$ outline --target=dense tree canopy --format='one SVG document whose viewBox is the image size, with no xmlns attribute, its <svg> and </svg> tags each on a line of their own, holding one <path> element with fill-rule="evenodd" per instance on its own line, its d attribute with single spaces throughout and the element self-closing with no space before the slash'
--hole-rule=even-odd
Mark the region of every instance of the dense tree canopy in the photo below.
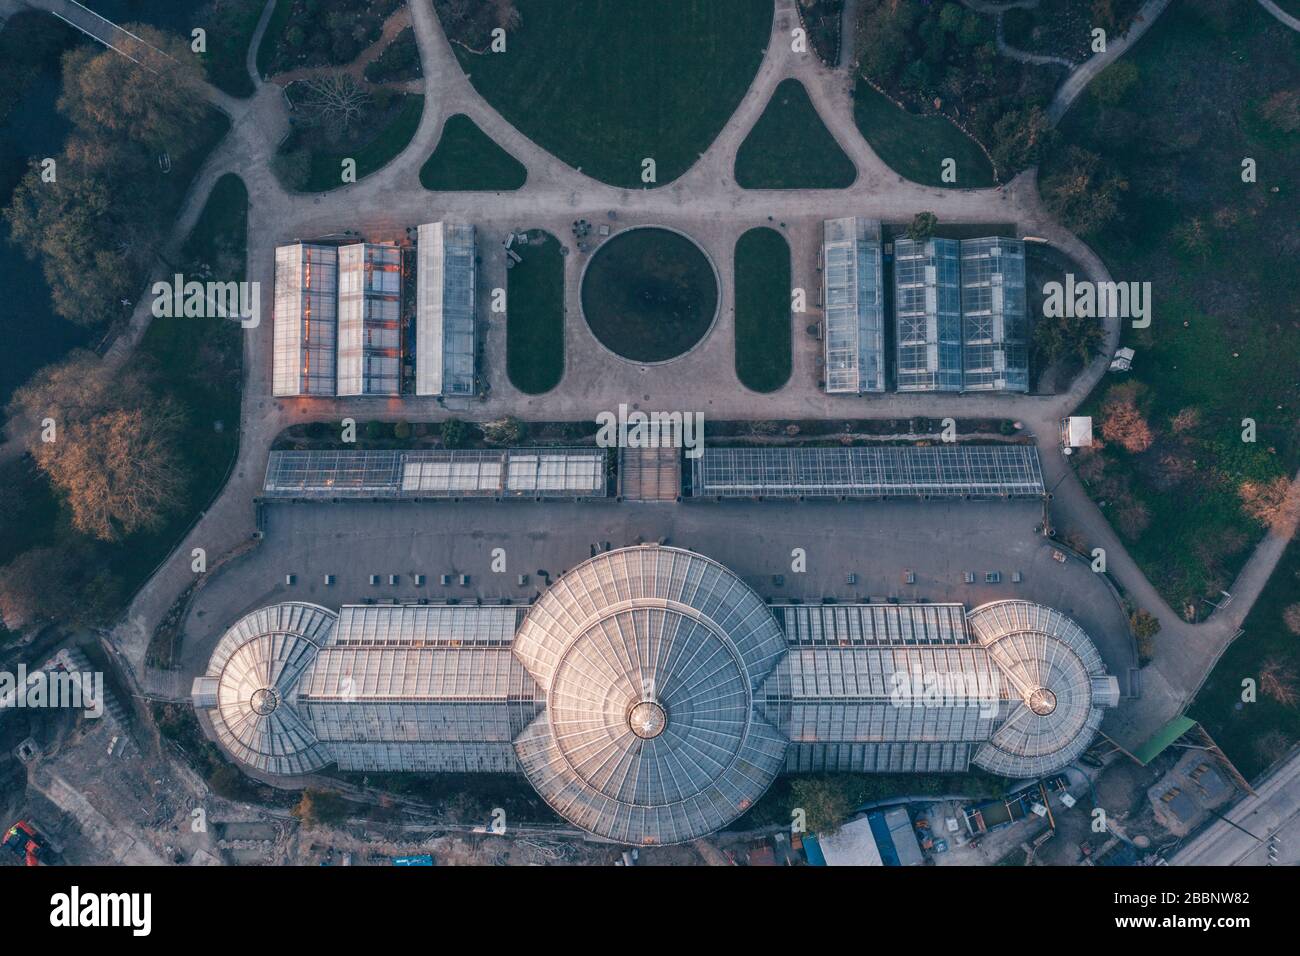
<svg viewBox="0 0 1300 956">
<path fill-rule="evenodd" d="M 183 423 L 183 414 L 173 399 L 152 394 L 141 372 L 132 369 L 111 379 L 91 352 L 75 352 L 64 362 L 45 368 L 16 393 L 10 404 L 11 434 L 24 443 L 53 486 L 64 494 L 76 530 L 104 541 L 116 540 L 141 530 L 155 529 L 183 500 L 186 476 L 176 441 Z"/>
</svg>

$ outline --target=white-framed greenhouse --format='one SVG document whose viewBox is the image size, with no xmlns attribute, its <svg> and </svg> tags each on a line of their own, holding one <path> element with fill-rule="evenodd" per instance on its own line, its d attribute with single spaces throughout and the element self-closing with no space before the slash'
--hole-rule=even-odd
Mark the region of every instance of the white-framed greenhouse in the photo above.
<svg viewBox="0 0 1300 956">
<path fill-rule="evenodd" d="M 272 394 L 277 397 L 334 395 L 336 388 L 336 352 L 338 329 L 338 249 L 330 244 L 297 243 L 276 248 Z"/>
<path fill-rule="evenodd" d="M 896 387 L 899 392 L 934 391 L 960 391 L 963 383 L 962 361 L 961 244 L 953 239 L 934 238 L 922 241 L 900 238 L 894 242 L 894 299 L 896 322 Z"/>
<path fill-rule="evenodd" d="M 825 221 L 823 225 L 823 322 L 825 390 L 829 393 L 859 394 L 885 391 L 885 332 L 882 247 L 879 221 L 855 216 Z"/>
<path fill-rule="evenodd" d="M 537 447 L 502 450 L 476 449 L 452 450 L 342 450 L 276 451 L 270 454 L 262 492 L 266 499 L 326 500 L 392 498 L 425 499 L 454 498 L 603 498 L 607 493 L 605 449 L 592 448 Z"/>
<path fill-rule="evenodd" d="M 194 706 L 208 713 L 217 740 L 239 763 L 263 773 L 297 776 L 334 764 L 347 771 L 521 772 L 556 813 L 593 834 L 631 846 L 685 842 L 722 828 L 754 804 L 780 772 L 956 772 L 974 765 L 1013 777 L 1041 777 L 1073 762 L 1093 740 L 1104 708 L 1119 704 L 1118 688 L 1086 633 L 1065 614 L 1027 601 L 999 601 L 967 612 L 959 605 L 769 606 L 733 572 L 702 554 L 644 544 L 599 554 L 564 574 L 527 610 L 505 606 L 345 606 L 337 613 L 310 604 L 285 603 L 251 612 L 223 635 L 193 689 Z"/>
<path fill-rule="evenodd" d="M 402 253 L 399 247 L 389 244 L 356 243 L 338 249 L 338 315 L 337 394 L 341 396 L 397 396 L 401 389 L 401 313 Z"/>
<path fill-rule="evenodd" d="M 418 227 L 415 356 L 416 394 L 420 396 L 471 396 L 477 393 L 476 358 L 476 253 L 474 224 L 441 220 Z"/>
<path fill-rule="evenodd" d="M 692 460 L 692 497 L 734 498 L 846 497 L 851 498 L 1036 498 L 1046 494 L 1037 448 L 1027 445 L 1004 444 L 988 445 L 953 444 L 932 446 L 813 447 L 728 447 L 706 446 L 701 456 Z"/>
<path fill-rule="evenodd" d="M 961 244 L 961 284 L 963 389 L 967 391 L 996 391 L 1029 392 L 1029 326 L 1026 302 L 1025 252 L 1023 240 L 998 237 L 963 240 Z"/>
</svg>

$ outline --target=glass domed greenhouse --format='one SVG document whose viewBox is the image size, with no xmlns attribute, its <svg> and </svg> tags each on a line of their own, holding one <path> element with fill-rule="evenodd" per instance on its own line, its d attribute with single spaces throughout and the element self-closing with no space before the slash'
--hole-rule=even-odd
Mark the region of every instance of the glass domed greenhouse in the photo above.
<svg viewBox="0 0 1300 956">
<path fill-rule="evenodd" d="M 632 846 L 690 841 L 726 826 L 753 804 L 782 772 L 956 772 L 974 765 L 1015 778 L 1044 775 L 1073 762 L 1091 743 L 1106 707 L 1118 704 L 1118 689 L 1087 634 L 1063 613 L 1026 601 L 1000 601 L 968 612 L 959 605 L 768 605 L 730 569 L 693 551 L 649 545 L 620 549 L 595 556 L 562 576 L 533 606 L 344 606 L 337 613 L 311 604 L 287 603 L 253 611 L 225 632 L 193 690 L 194 705 L 208 717 L 213 735 L 235 760 L 256 773 L 298 777 L 333 764 L 346 771 L 520 772 L 558 814 L 594 835 Z"/>
</svg>

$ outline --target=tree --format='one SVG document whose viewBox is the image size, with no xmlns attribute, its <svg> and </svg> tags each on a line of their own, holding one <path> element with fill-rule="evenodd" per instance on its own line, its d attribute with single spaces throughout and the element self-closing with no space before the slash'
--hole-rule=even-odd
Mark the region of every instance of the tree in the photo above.
<svg viewBox="0 0 1300 956">
<path fill-rule="evenodd" d="M 115 52 L 90 45 L 79 46 L 65 54 L 63 61 L 63 91 L 57 107 L 83 132 L 139 144 L 154 152 L 181 149 L 206 117 L 202 67 L 199 61 L 179 39 L 146 25 L 132 24 L 126 28 L 146 43 L 131 43 L 130 54 L 139 64 Z"/>
<path fill-rule="evenodd" d="M 1245 480 L 1240 484 L 1238 491 L 1245 513 L 1259 523 L 1278 533 L 1289 533 L 1300 515 L 1300 491 L 1293 487 L 1287 476 L 1278 476 L 1268 481 Z"/>
<path fill-rule="evenodd" d="M 1065 150 L 1061 164 L 1041 180 L 1040 188 L 1044 201 L 1050 213 L 1067 228 L 1081 236 L 1095 235 L 1120 218 L 1120 195 L 1128 189 L 1128 181 L 1104 166 L 1099 155 L 1072 145 Z"/>
<path fill-rule="evenodd" d="M 832 776 L 804 776 L 794 780 L 791 786 L 791 800 L 794 809 L 803 811 L 806 827 L 811 833 L 826 834 L 836 832 L 854 811 L 854 802 L 847 790 L 846 781 Z"/>
<path fill-rule="evenodd" d="M 506 417 L 479 425 L 486 443 L 496 445 L 514 445 L 519 443 L 526 434 L 526 426 L 519 419 L 512 417 Z"/>
<path fill-rule="evenodd" d="M 339 823 L 346 819 L 348 814 L 347 802 L 337 791 L 307 789 L 291 812 L 304 826 L 311 827 Z"/>
<path fill-rule="evenodd" d="M 1144 664 L 1154 659 L 1155 649 L 1154 639 L 1161 629 L 1160 621 L 1148 611 L 1139 609 L 1130 616 L 1130 626 L 1136 640 L 1140 662 Z"/>
<path fill-rule="evenodd" d="M 1003 176 L 1008 176 L 1036 163 L 1045 148 L 1052 140 L 1052 124 L 1045 111 L 1036 105 L 1006 113 L 997 120 L 992 129 L 992 143 L 990 153 L 995 165 Z"/>
<path fill-rule="evenodd" d="M 1135 383 L 1126 383 L 1110 387 L 1102 404 L 1102 436 L 1108 442 L 1117 444 L 1130 453 L 1135 454 L 1145 451 L 1152 445 L 1154 439 L 1149 424 L 1138 406 L 1139 386 Z"/>
<path fill-rule="evenodd" d="M 1300 133 L 1300 89 L 1280 90 L 1272 95 L 1260 109 L 1260 113 L 1269 124 L 1281 133 Z"/>
<path fill-rule="evenodd" d="M 1294 635 L 1300 636 L 1300 603 L 1294 603 L 1286 607 L 1283 613 L 1283 619 L 1288 630 Z"/>
<path fill-rule="evenodd" d="M 132 368 L 112 378 L 92 353 L 81 351 L 72 353 L 66 360 L 43 370 L 16 392 L 10 403 L 11 435 L 23 442 L 38 465 L 65 496 L 75 529 L 103 540 L 116 540 L 142 530 L 156 529 L 183 502 L 186 478 L 176 443 L 185 417 L 175 400 L 153 394 L 140 370 Z M 47 441 L 47 421 L 53 429 L 53 441 Z"/>
<path fill-rule="evenodd" d="M 1297 688 L 1297 676 L 1294 668 L 1281 658 L 1275 655 L 1266 659 L 1261 665 L 1259 680 L 1259 688 L 1263 694 L 1285 707 L 1295 708 L 1300 701 L 1300 693 Z"/>
<path fill-rule="evenodd" d="M 932 237 L 938 222 L 937 216 L 933 212 L 925 211 L 916 214 L 910 224 L 907 231 L 908 238 L 917 241 L 925 241 Z"/>
<path fill-rule="evenodd" d="M 338 72 L 299 81 L 299 89 L 294 91 L 293 102 L 306 124 L 322 127 L 331 137 L 338 137 L 346 134 L 358 123 L 371 104 L 370 94 L 348 73 Z"/>
<path fill-rule="evenodd" d="M 70 585 L 73 572 L 73 565 L 69 554 L 61 548 L 43 547 L 24 552 L 0 570 L 0 620 L 7 629 L 16 632 L 39 620 L 52 620 L 67 610 L 67 602 L 75 600 L 75 593 Z"/>
<path fill-rule="evenodd" d="M 1121 59 L 1111 65 L 1092 81 L 1090 91 L 1102 105 L 1115 105 L 1122 101 L 1131 89 L 1137 84 L 1139 77 L 1139 69 L 1131 59 Z"/>
<path fill-rule="evenodd" d="M 464 447 L 468 439 L 468 427 L 463 421 L 451 417 L 442 423 L 440 434 L 443 447 L 449 449 L 455 449 Z"/>
<path fill-rule="evenodd" d="M 96 325 L 122 315 L 119 302 L 137 293 L 166 233 L 169 208 L 157 198 L 158 153 L 182 154 L 192 149 L 207 114 L 198 60 L 182 44 L 150 28 L 140 27 L 138 35 L 168 52 L 160 53 L 133 42 L 129 52 L 142 62 L 138 65 L 115 52 L 81 45 L 64 55 L 60 110 L 75 124 L 62 154 L 57 158 L 57 180 L 51 183 L 42 182 L 39 168 L 33 166 L 19 184 L 5 213 L 15 241 L 34 259 L 39 257 L 58 313 L 81 325 Z"/>
<path fill-rule="evenodd" d="M 1049 366 L 1065 359 L 1087 364 L 1100 350 L 1106 336 L 1101 322 L 1095 318 L 1061 316 L 1040 316 L 1035 320 L 1033 335 L 1040 365 Z"/>
</svg>

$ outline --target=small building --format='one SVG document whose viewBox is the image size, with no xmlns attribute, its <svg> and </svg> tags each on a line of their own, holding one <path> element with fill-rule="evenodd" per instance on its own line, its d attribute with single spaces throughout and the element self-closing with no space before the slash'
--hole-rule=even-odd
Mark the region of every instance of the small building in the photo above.
<svg viewBox="0 0 1300 956">
<path fill-rule="evenodd" d="M 277 397 L 302 396 L 333 396 L 336 389 L 336 339 L 338 328 L 338 250 L 334 246 L 301 242 L 276 248 L 275 299 L 272 394 Z"/>
<path fill-rule="evenodd" d="M 475 227 L 471 224 L 449 221 L 422 224 L 418 229 L 416 315 L 416 394 L 420 396 L 473 396 L 477 390 L 476 359 L 476 276 Z"/>
<path fill-rule="evenodd" d="M 858 394 L 885 391 L 885 350 L 883 284 L 883 262 L 879 222 L 858 216 L 824 221 L 823 256 L 823 275 L 825 391 L 834 394 Z"/>
<path fill-rule="evenodd" d="M 873 811 L 841 827 L 833 833 L 820 835 L 817 840 L 821 857 L 827 866 L 908 866 L 923 865 L 924 859 L 909 814 L 902 806 L 882 811 Z"/>
<path fill-rule="evenodd" d="M 936 391 L 960 391 L 963 385 L 961 244 L 957 240 L 937 238 L 919 241 L 904 238 L 896 240 L 894 265 L 895 311 L 897 323 L 897 390 L 901 392 Z"/>
<path fill-rule="evenodd" d="M 1073 416 L 1062 420 L 1062 447 L 1067 450 L 1091 447 L 1093 441 L 1092 434 L 1092 418 L 1087 416 Z"/>
<path fill-rule="evenodd" d="M 338 250 L 339 295 L 338 306 L 337 395 L 342 396 L 397 396 L 401 388 L 401 310 L 402 252 L 395 244 L 356 243 Z"/>
<path fill-rule="evenodd" d="M 1126 347 L 1117 349 L 1108 369 L 1113 372 L 1122 372 L 1131 370 L 1133 360 L 1135 356 L 1135 350 Z"/>
</svg>

